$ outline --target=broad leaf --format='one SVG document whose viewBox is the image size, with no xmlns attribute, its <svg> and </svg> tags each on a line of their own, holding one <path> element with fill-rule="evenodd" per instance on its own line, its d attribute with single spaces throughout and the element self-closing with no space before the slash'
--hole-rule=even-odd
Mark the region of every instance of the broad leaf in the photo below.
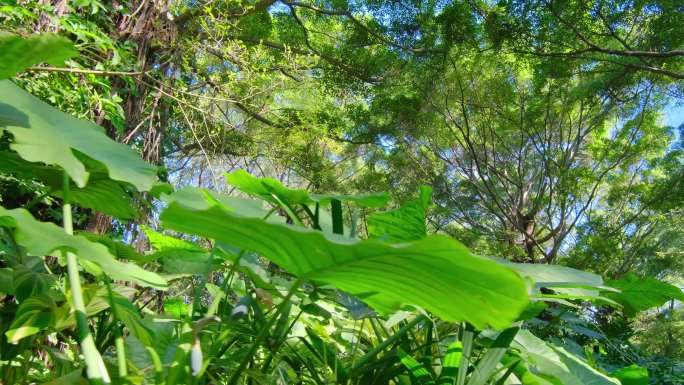
<svg viewBox="0 0 684 385">
<path fill-rule="evenodd" d="M 46 293 L 55 280 L 54 276 L 29 269 L 23 266 L 15 266 L 13 273 L 13 285 L 14 293 L 18 300 L 21 301 L 35 295 L 39 295 Z"/>
<path fill-rule="evenodd" d="M 561 299 L 578 299 L 598 301 L 604 303 L 611 303 L 616 304 L 612 300 L 601 295 L 601 290 L 611 290 L 611 288 L 605 286 L 601 276 L 591 273 L 559 265 L 532 264 L 514 263 L 499 259 L 496 260 L 518 272 L 522 276 L 532 281 L 535 287 L 535 291 L 539 297 L 551 300 L 555 298 Z M 557 295 L 544 295 L 539 292 L 541 288 L 552 289 Z"/>
<path fill-rule="evenodd" d="M 319 231 L 266 222 L 248 208 L 243 210 L 243 201 L 217 195 L 207 196 L 204 190 L 187 189 L 168 197 L 169 205 L 160 216 L 164 225 L 175 230 L 206 237 L 261 254 L 291 273 L 305 279 L 329 283 L 358 297 L 382 313 L 386 314 L 408 305 L 419 306 L 448 321 L 467 321 L 480 328 L 490 325 L 501 329 L 514 321 L 527 304 L 527 291 L 524 281 L 513 271 L 493 261 L 472 255 L 464 246 L 449 237 L 436 235 L 427 237 L 422 240 L 403 244 L 389 244 L 376 240 L 352 240 Z"/>
<path fill-rule="evenodd" d="M 519 331 L 519 327 L 512 327 L 501 332 L 492 345 L 488 347 L 486 351 L 479 360 L 467 384 L 470 385 L 484 385 L 496 371 L 499 364 L 514 338 Z"/>
<path fill-rule="evenodd" d="M 385 212 L 375 213 L 369 216 L 368 221 L 368 232 L 370 237 L 395 242 L 415 240 L 423 238 L 427 235 L 425 220 L 426 211 L 431 201 L 432 188 L 426 186 L 421 186 L 419 198 L 409 202 L 397 209 Z"/>
<path fill-rule="evenodd" d="M 649 385 L 649 379 L 648 370 L 645 368 L 634 364 L 616 371 L 610 374 L 619 380 L 622 385 Z"/>
<path fill-rule="evenodd" d="M 90 241 L 81 236 L 74 236 L 66 234 L 62 229 L 54 224 L 40 222 L 33 218 L 29 212 L 23 209 L 16 209 L 10 210 L 0 207 L 0 218 L 10 219 L 17 243 L 26 249 L 29 254 L 39 256 L 47 255 L 57 250 L 74 252 L 83 261 L 93 262 L 113 279 L 118 280 L 132 281 L 144 286 L 148 286 L 162 289 L 166 288 L 166 281 L 156 273 L 147 271 L 134 264 L 126 263 L 116 260 L 104 245 Z"/>
<path fill-rule="evenodd" d="M 67 39 L 58 35 L 50 34 L 35 35 L 24 38 L 16 35 L 5 33 L 0 33 L 0 79 L 6 79 L 22 71 L 31 66 L 45 62 L 52 65 L 59 66 L 63 65 L 66 60 L 79 55 L 71 42 Z"/>
<path fill-rule="evenodd" d="M 620 385 L 619 381 L 601 373 L 580 358 L 568 352 L 563 348 L 544 341 L 538 338 L 526 330 L 521 330 L 516 337 L 512 345 L 515 348 L 520 351 L 520 355 L 527 364 L 533 373 L 548 379 L 557 379 L 556 382 L 565 385 Z"/>
<path fill-rule="evenodd" d="M 386 193 L 377 193 L 356 195 L 310 194 L 307 190 L 301 189 L 292 189 L 285 186 L 278 180 L 271 178 L 259 178 L 254 176 L 243 170 L 237 170 L 226 175 L 228 183 L 236 187 L 241 191 L 274 204 L 279 204 L 278 200 L 289 205 L 308 204 L 316 202 L 323 204 L 327 204 L 334 200 L 348 202 L 352 202 L 360 206 L 367 207 L 384 207 L 390 199 Z"/>
<path fill-rule="evenodd" d="M 17 344 L 23 338 L 30 336 L 55 325 L 56 317 L 56 306 L 52 298 L 47 295 L 39 295 L 27 299 L 21 303 L 17 311 L 14 319 L 8 330 L 5 334 L 9 343 Z"/>
<path fill-rule="evenodd" d="M 0 294 L 7 294 L 12 295 L 15 293 L 14 282 L 14 273 L 13 269 L 7 268 L 0 268 Z"/>
<path fill-rule="evenodd" d="M 86 169 L 90 174 L 88 185 L 84 188 L 80 188 L 72 183 L 70 187 L 70 200 L 82 207 L 89 208 L 122 219 L 133 219 L 138 214 L 132 204 L 132 198 L 123 183 L 109 179 L 106 168 L 97 165 L 92 161 L 85 161 Z M 63 181 L 62 170 L 57 167 L 27 161 L 22 159 L 17 153 L 8 151 L 0 151 L 0 172 L 8 174 L 23 179 L 35 179 L 45 184 L 48 194 L 57 197 L 63 197 Z"/>
<path fill-rule="evenodd" d="M 101 163 L 107 168 L 109 177 L 113 180 L 130 183 L 140 191 L 148 191 L 154 184 L 156 177 L 156 169 L 141 159 L 130 147 L 112 140 L 106 136 L 103 128 L 89 121 L 75 118 L 68 114 L 58 110 L 23 90 L 8 80 L 0 80 L 0 126 L 9 131 L 14 137 L 11 146 L 24 160 L 59 166 L 64 169 L 79 187 L 85 187 L 88 181 L 89 174 L 78 153 L 83 154 Z"/>
<path fill-rule="evenodd" d="M 152 259 L 161 261 L 164 271 L 168 273 L 189 274 L 207 274 L 215 269 L 223 260 L 216 255 L 213 255 L 200 247 L 193 244 L 187 241 L 169 236 L 155 231 L 150 228 L 146 227 L 143 229 L 151 245 L 158 251 L 148 257 Z"/>
<path fill-rule="evenodd" d="M 623 280 L 611 280 L 606 284 L 621 291 L 619 293 L 611 292 L 604 293 L 604 295 L 622 304 L 626 313 L 632 316 L 641 311 L 647 310 L 654 307 L 660 306 L 670 300 L 675 300 L 684 301 L 684 292 L 676 286 L 663 282 L 651 277 L 640 278 L 633 274 L 629 274 Z"/>
</svg>

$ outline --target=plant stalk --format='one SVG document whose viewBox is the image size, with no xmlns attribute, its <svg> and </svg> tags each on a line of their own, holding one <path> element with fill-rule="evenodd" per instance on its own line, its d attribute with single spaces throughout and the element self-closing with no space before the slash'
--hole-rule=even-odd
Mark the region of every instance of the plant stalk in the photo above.
<svg viewBox="0 0 684 385">
<path fill-rule="evenodd" d="M 414 327 L 421 322 L 427 319 L 425 315 L 420 315 L 399 329 L 397 332 L 386 339 L 359 359 L 359 360 L 349 372 L 350 379 L 353 375 L 373 358 L 407 333 Z"/>
<path fill-rule="evenodd" d="M 297 279 L 283 300 L 279 305 L 277 313 L 273 315 L 262 329 L 252 344 L 249 350 L 241 362 L 239 366 L 232 375 L 226 385 L 235 385 L 254 355 L 257 349 L 269 334 L 271 328 L 280 317 L 281 312 L 286 308 L 290 300 L 301 284 L 301 280 Z"/>
<path fill-rule="evenodd" d="M 73 309 L 76 318 L 81 349 L 86 363 L 87 371 L 87 375 L 90 380 L 95 382 L 110 383 L 111 381 L 101 356 L 95 345 L 93 337 L 88 324 L 80 279 L 78 263 L 75 253 L 70 252 L 65 252 L 69 284 L 71 289 Z M 63 207 L 63 228 L 67 234 L 73 235 L 73 223 L 69 192 L 69 178 L 65 171 L 63 194 L 64 198 Z"/>
</svg>

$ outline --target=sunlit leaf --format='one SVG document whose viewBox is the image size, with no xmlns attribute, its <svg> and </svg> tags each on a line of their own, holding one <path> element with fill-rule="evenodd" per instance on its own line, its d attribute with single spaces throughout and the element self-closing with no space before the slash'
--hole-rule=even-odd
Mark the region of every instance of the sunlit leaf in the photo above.
<svg viewBox="0 0 684 385">
<path fill-rule="evenodd" d="M 74 236 L 66 234 L 64 230 L 54 224 L 39 222 L 27 211 L 23 209 L 16 209 L 10 210 L 0 207 L 0 218 L 7 218 L 11 221 L 17 243 L 26 249 L 29 254 L 40 256 L 47 255 L 54 251 L 58 250 L 74 252 L 81 260 L 93 262 L 113 279 L 118 280 L 132 281 L 144 286 L 148 286 L 162 289 L 166 287 L 166 281 L 157 274 L 143 269 L 135 264 L 121 262 L 116 259 L 104 245 L 90 241 L 81 236 Z"/>
<path fill-rule="evenodd" d="M 418 199 L 410 201 L 400 208 L 391 211 L 375 213 L 370 215 L 367 222 L 369 236 L 371 237 L 394 242 L 409 241 L 424 238 L 427 234 L 425 219 L 426 211 L 431 201 L 432 188 L 423 185 L 420 190 L 420 195 Z"/>
<path fill-rule="evenodd" d="M 85 187 L 88 181 L 89 174 L 84 163 L 79 157 L 79 152 L 101 163 L 106 167 L 110 179 L 131 184 L 140 191 L 148 191 L 153 185 L 156 178 L 156 169 L 151 165 L 143 161 L 130 147 L 114 141 L 106 136 L 103 128 L 89 121 L 75 118 L 68 114 L 60 111 L 33 96 L 7 80 L 0 80 L 0 126 L 14 135 L 10 146 L 25 160 L 59 166 L 66 171 L 73 181 L 80 187 Z"/>
<path fill-rule="evenodd" d="M 382 313 L 386 314 L 408 305 L 419 306 L 448 321 L 466 320 L 481 328 L 488 324 L 500 328 L 508 326 L 517 317 L 527 304 L 527 290 L 524 282 L 515 272 L 493 261 L 473 255 L 457 241 L 445 236 L 430 236 L 418 241 L 400 244 L 389 244 L 376 240 L 352 240 L 319 231 L 266 222 L 249 209 L 243 210 L 243 201 L 215 195 L 208 199 L 202 190 L 187 189 L 168 198 L 169 207 L 160 215 L 164 225 L 175 230 L 207 237 L 261 254 L 289 272 L 302 278 L 329 283 L 356 296 Z"/>
<path fill-rule="evenodd" d="M 607 285 L 620 290 L 620 292 L 605 292 L 604 295 L 618 302 L 624 306 L 625 312 L 629 315 L 634 315 L 639 312 L 655 307 L 660 306 L 670 300 L 675 300 L 684 301 L 684 292 L 679 287 L 663 282 L 651 277 L 638 277 L 633 274 L 629 274 L 624 279 L 608 281 Z"/>
<path fill-rule="evenodd" d="M 649 385 L 649 377 L 648 370 L 645 368 L 634 364 L 611 373 L 611 376 L 615 377 L 620 381 L 621 385 Z"/>
<path fill-rule="evenodd" d="M 307 204 L 317 202 L 321 204 L 329 204 L 332 200 L 336 200 L 344 202 L 352 202 L 360 206 L 367 207 L 384 207 L 387 203 L 390 197 L 385 193 L 375 193 L 354 195 L 318 194 L 310 194 L 306 189 L 292 189 L 285 186 L 278 180 L 271 178 L 259 178 L 254 176 L 243 170 L 237 170 L 226 175 L 228 183 L 236 187 L 241 191 L 274 204 L 279 204 L 278 200 L 288 205 Z"/>
<path fill-rule="evenodd" d="M 520 351 L 520 355 L 535 374 L 548 378 L 557 379 L 558 383 L 565 385 L 620 385 L 619 381 L 604 374 L 596 370 L 583 360 L 567 351 L 563 348 L 542 340 L 535 336 L 527 330 L 521 330 L 516 337 L 512 345 L 514 347 Z"/>
</svg>

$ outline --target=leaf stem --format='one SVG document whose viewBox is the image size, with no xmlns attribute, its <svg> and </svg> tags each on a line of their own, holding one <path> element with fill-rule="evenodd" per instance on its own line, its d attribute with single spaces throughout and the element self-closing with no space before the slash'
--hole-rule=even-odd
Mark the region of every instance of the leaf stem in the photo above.
<svg viewBox="0 0 684 385">
<path fill-rule="evenodd" d="M 146 71 L 137 71 L 133 72 L 121 71 L 114 71 L 92 70 L 76 68 L 60 67 L 39 66 L 41 67 L 32 66 L 25 69 L 25 71 L 30 72 L 54 72 L 65 73 L 88 74 L 106 76 L 139 76 L 143 75 L 147 73 Z"/>
<path fill-rule="evenodd" d="M 280 317 L 280 313 L 286 308 L 291 298 L 302 283 L 301 279 L 297 279 L 286 295 L 283 300 L 279 305 L 277 313 L 273 315 L 262 329 L 252 344 L 249 350 L 241 362 L 239 366 L 232 375 L 226 385 L 235 385 L 254 355 L 257 349 L 268 335 L 271 328 Z"/>
<path fill-rule="evenodd" d="M 88 324 L 79 273 L 78 261 L 75 254 L 71 252 L 65 252 L 69 284 L 71 291 L 73 308 L 77 322 L 79 337 L 81 348 L 86 364 L 88 378 L 97 382 L 110 383 L 111 381 L 101 356 L 95 345 L 93 337 Z M 70 183 L 68 174 L 65 171 L 63 193 L 64 199 L 62 208 L 63 210 L 63 226 L 66 233 L 73 236 L 73 223 L 69 191 Z"/>
<path fill-rule="evenodd" d="M 414 327 L 428 318 L 421 314 L 398 330 L 397 332 L 386 339 L 364 355 L 359 360 L 349 372 L 350 379 L 369 361 L 407 333 Z"/>
</svg>

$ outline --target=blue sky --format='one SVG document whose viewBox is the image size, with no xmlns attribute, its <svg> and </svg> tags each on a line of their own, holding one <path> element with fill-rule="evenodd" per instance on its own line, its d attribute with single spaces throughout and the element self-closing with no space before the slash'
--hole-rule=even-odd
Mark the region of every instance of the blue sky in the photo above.
<svg viewBox="0 0 684 385">
<path fill-rule="evenodd" d="M 673 105 L 669 105 L 671 106 L 666 107 L 664 111 L 664 123 L 670 126 L 678 127 L 684 123 L 684 105 L 678 105 L 680 106 Z"/>
</svg>

